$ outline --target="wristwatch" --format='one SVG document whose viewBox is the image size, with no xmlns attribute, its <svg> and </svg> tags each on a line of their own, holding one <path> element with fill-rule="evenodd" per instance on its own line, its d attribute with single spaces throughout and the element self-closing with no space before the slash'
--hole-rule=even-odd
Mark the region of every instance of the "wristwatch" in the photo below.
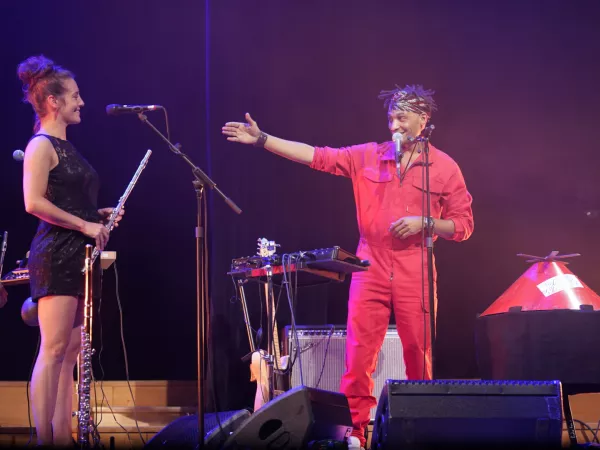
<svg viewBox="0 0 600 450">
<path fill-rule="evenodd" d="M 424 224 L 426 228 L 430 228 L 433 231 L 435 224 L 435 222 L 433 218 L 431 217 L 424 217 Z"/>
</svg>

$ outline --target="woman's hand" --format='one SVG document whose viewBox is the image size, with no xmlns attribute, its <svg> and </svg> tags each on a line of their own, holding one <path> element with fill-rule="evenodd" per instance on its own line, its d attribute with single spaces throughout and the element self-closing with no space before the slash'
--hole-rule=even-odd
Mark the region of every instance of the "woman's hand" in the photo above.
<svg viewBox="0 0 600 450">
<path fill-rule="evenodd" d="M 82 231 L 83 234 L 95 240 L 98 250 L 103 251 L 109 239 L 109 232 L 105 225 L 98 223 L 88 222 L 84 222 L 84 225 Z"/>
<path fill-rule="evenodd" d="M 98 210 L 98 212 L 102 218 L 102 222 L 104 225 L 108 225 L 108 222 L 114 210 L 114 208 L 103 208 Z M 117 228 L 119 226 L 118 222 L 122 219 L 123 216 L 125 211 L 123 207 L 119 213 L 119 214 L 116 218 L 113 225 Z"/>
</svg>

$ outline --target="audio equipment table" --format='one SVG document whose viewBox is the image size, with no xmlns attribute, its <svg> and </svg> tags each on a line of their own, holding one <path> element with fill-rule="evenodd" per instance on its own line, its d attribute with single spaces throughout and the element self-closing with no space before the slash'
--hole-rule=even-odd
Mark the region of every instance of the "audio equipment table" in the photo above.
<svg viewBox="0 0 600 450">
<path fill-rule="evenodd" d="M 330 280 L 341 282 L 345 280 L 347 274 L 368 269 L 369 262 L 361 259 L 338 246 L 292 253 L 283 257 L 290 256 L 286 262 L 280 255 L 263 256 L 241 257 L 232 260 L 231 270 L 227 273 L 235 278 L 262 278 L 267 277 L 267 267 L 271 268 L 273 276 L 289 273 L 298 273 L 298 285 L 305 285 Z"/>
<path fill-rule="evenodd" d="M 257 256 L 232 259 L 231 270 L 227 273 L 235 279 L 239 297 L 241 302 L 253 361 L 254 365 L 262 366 L 261 359 L 266 362 L 266 373 L 264 377 L 267 385 L 258 386 L 258 394 L 262 389 L 264 399 L 268 402 L 274 398 L 275 390 L 275 385 L 274 381 L 275 371 L 286 371 L 287 359 L 280 356 L 279 336 L 275 315 L 275 300 L 273 286 L 276 278 L 287 280 L 287 276 L 297 276 L 298 287 L 333 281 L 343 282 L 347 274 L 355 272 L 368 270 L 369 262 L 361 259 L 337 246 L 281 255 L 276 255 L 276 249 L 279 245 L 264 238 L 259 238 Z M 267 351 L 257 351 L 250 325 L 248 311 L 244 289 L 244 284 L 250 280 L 258 281 L 264 285 L 267 317 Z M 260 369 L 255 369 L 255 373 L 262 373 Z"/>
<path fill-rule="evenodd" d="M 3 276 L 0 280 L 4 286 L 12 286 L 24 284 L 28 284 L 30 279 L 29 275 L 29 271 L 27 267 L 27 257 L 26 259 L 17 261 L 17 267 Z M 102 251 L 100 255 L 101 261 L 101 268 L 104 270 L 108 269 L 116 259 L 116 251 Z"/>
</svg>

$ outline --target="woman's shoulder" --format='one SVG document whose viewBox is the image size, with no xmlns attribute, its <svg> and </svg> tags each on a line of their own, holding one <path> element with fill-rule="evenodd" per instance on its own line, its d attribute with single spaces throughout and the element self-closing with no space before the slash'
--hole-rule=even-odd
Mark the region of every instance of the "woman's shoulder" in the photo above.
<svg viewBox="0 0 600 450">
<path fill-rule="evenodd" d="M 43 134 L 34 134 L 29 140 L 25 149 L 25 153 L 30 152 L 37 150 L 41 150 L 42 151 L 52 149 L 56 146 L 51 136 Z"/>
<path fill-rule="evenodd" d="M 38 161 L 47 160 L 50 167 L 55 167 L 58 163 L 60 159 L 57 144 L 52 140 L 52 136 L 49 136 L 41 134 L 36 134 L 30 138 L 24 152 L 26 161 Z"/>
</svg>

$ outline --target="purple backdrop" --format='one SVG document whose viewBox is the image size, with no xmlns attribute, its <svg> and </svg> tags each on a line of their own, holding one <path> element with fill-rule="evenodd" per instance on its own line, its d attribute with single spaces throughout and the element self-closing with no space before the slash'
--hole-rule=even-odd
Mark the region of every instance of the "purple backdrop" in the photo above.
<svg viewBox="0 0 600 450">
<path fill-rule="evenodd" d="M 459 162 L 474 200 L 475 234 L 462 245 L 439 241 L 435 248 L 439 274 L 438 365 L 440 378 L 478 377 L 473 341 L 474 319 L 528 267 L 515 253 L 546 254 L 553 250 L 583 254 L 569 267 L 598 293 L 599 289 L 600 243 L 597 234 L 600 200 L 596 183 L 599 161 L 594 127 L 597 117 L 600 39 L 600 8 L 596 1 L 505 1 L 491 5 L 479 2 L 373 3 L 341 1 L 323 2 L 200 2 L 184 0 L 166 3 L 158 1 L 104 2 L 93 7 L 76 2 L 2 5 L 0 38 L 4 44 L 0 81 L 5 97 L 2 150 L 0 154 L 0 229 L 10 231 L 5 271 L 26 253 L 37 222 L 23 210 L 20 166 L 11 159 L 12 150 L 24 147 L 31 133 L 32 115 L 29 105 L 23 105 L 15 66 L 29 55 L 42 53 L 75 72 L 85 103 L 82 125 L 68 129 L 68 137 L 91 161 L 102 177 L 101 205 L 115 205 L 148 147 L 155 151 L 128 202 L 126 219 L 111 238 L 110 247 L 118 252 L 119 291 L 124 313 L 124 329 L 131 379 L 195 379 L 195 199 L 188 167 L 172 153 L 135 116 L 107 117 L 103 108 L 110 103 L 158 103 L 167 107 L 172 137 L 245 212 L 237 217 L 217 196 L 209 195 L 212 310 L 219 398 L 222 410 L 250 406 L 253 394 L 247 365 L 239 360 L 249 349 L 239 304 L 232 301 L 233 286 L 226 274 L 232 258 L 254 254 L 258 236 L 278 241 L 282 253 L 337 245 L 354 252 L 358 235 L 350 182 L 297 165 L 254 148 L 229 143 L 220 135 L 220 125 L 249 111 L 267 133 L 316 145 L 338 146 L 389 139 L 385 112 L 377 93 L 397 85 L 420 83 L 435 90 L 440 110 L 431 121 L 437 126 L 432 142 Z M 37 330 L 25 327 L 18 315 L 26 287 L 10 289 L 10 303 L 0 313 L 1 339 L 0 360 L 14 362 L 0 369 L 0 380 L 27 380 L 37 340 Z M 345 323 L 348 283 L 303 289 L 298 293 L 298 324 Z M 106 273 L 102 310 L 105 379 L 125 378 L 113 269 Z M 258 323 L 259 309 L 255 291 L 250 294 L 252 320 Z M 164 117 L 152 112 L 149 119 L 164 131 Z M 290 319 L 288 311 L 282 306 L 280 326 Z"/>
</svg>

